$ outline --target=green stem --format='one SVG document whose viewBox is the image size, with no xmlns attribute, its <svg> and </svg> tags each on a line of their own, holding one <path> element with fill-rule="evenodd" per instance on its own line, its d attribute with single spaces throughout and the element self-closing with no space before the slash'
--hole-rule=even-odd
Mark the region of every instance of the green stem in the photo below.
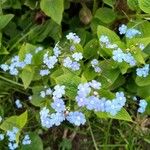
<svg viewBox="0 0 150 150">
<path fill-rule="evenodd" d="M 107 130 L 105 137 L 105 144 L 106 146 L 109 140 L 109 135 L 110 127 L 112 123 L 112 119 L 110 119 Z"/>
<path fill-rule="evenodd" d="M 99 150 L 98 149 L 94 136 L 90 123 L 89 119 L 88 121 L 89 127 L 92 139 L 94 144 L 95 150 Z"/>
</svg>

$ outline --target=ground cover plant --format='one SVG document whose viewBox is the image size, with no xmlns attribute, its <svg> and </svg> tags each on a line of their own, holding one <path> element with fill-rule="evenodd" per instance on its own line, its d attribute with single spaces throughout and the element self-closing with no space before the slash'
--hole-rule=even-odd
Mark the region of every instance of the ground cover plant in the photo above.
<svg viewBox="0 0 150 150">
<path fill-rule="evenodd" d="M 150 139 L 150 132 L 149 128 L 150 122 L 149 116 L 150 112 L 150 30 L 150 0 L 1 0 L 0 3 L 0 149 L 21 150 L 55 150 L 59 149 L 68 150 L 90 150 L 88 149 L 121 150 L 145 150 L 149 149 Z"/>
</svg>

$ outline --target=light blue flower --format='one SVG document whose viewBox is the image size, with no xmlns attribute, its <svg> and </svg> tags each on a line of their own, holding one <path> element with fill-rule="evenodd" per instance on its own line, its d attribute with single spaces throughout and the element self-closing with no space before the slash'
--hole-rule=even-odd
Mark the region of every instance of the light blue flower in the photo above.
<svg viewBox="0 0 150 150">
<path fill-rule="evenodd" d="M 18 98 L 15 102 L 16 106 L 18 109 L 23 107 L 23 105 L 22 105 L 20 100 Z"/>
<path fill-rule="evenodd" d="M 73 54 L 72 57 L 73 58 L 75 58 L 73 59 L 77 61 L 82 60 L 83 56 L 81 52 L 77 52 Z"/>
<path fill-rule="evenodd" d="M 54 54 L 57 58 L 61 53 L 60 48 L 58 46 L 58 42 L 53 49 Z"/>
<path fill-rule="evenodd" d="M 62 85 L 56 85 L 54 88 L 53 97 L 56 98 L 61 98 L 65 93 L 65 86 L 64 85 L 60 86 Z"/>
<path fill-rule="evenodd" d="M 4 140 L 4 134 L 0 134 L 0 141 Z"/>
<path fill-rule="evenodd" d="M 23 145 L 27 145 L 31 144 L 31 140 L 29 136 L 30 135 L 25 135 L 25 137 L 23 139 L 22 143 Z"/>
<path fill-rule="evenodd" d="M 92 88 L 96 89 L 100 89 L 101 87 L 101 83 L 95 80 L 91 80 L 93 81 L 89 82 L 89 84 Z"/>
<path fill-rule="evenodd" d="M 49 74 L 51 72 L 47 69 L 42 69 L 44 70 L 40 70 L 40 74 L 41 76 L 45 76 Z"/>
<path fill-rule="evenodd" d="M 0 67 L 3 71 L 8 71 L 9 70 L 9 66 L 6 64 L 2 64 Z"/>
<path fill-rule="evenodd" d="M 71 68 L 73 71 L 76 71 L 80 69 L 80 64 L 78 62 L 74 61 L 73 63 L 72 61 Z"/>
<path fill-rule="evenodd" d="M 125 35 L 127 38 L 131 39 L 137 35 L 140 35 L 142 33 L 140 31 L 132 28 L 128 29 Z"/>
<path fill-rule="evenodd" d="M 147 77 L 149 74 L 150 69 L 148 68 L 150 68 L 149 65 L 150 64 L 145 64 L 145 66 L 141 68 L 137 68 L 136 71 L 137 76 L 142 77 Z"/>
<path fill-rule="evenodd" d="M 77 126 L 83 125 L 87 122 L 86 121 L 84 114 L 80 112 L 76 111 L 74 112 L 69 112 L 68 116 L 66 118 L 69 122 Z"/>
<path fill-rule="evenodd" d="M 127 26 L 124 24 L 122 24 L 119 28 L 119 33 L 122 34 L 126 34 L 127 30 Z"/>
<path fill-rule="evenodd" d="M 147 106 L 147 103 L 145 99 L 141 99 L 143 100 L 140 100 L 139 105 L 138 112 L 143 113 L 144 113 Z"/>
<path fill-rule="evenodd" d="M 68 57 L 64 59 L 63 64 L 64 67 L 71 68 L 72 63 L 72 59 L 71 61 L 70 57 Z"/>
<path fill-rule="evenodd" d="M 64 112 L 65 110 L 65 104 L 63 100 L 61 99 L 55 99 L 54 102 L 51 103 L 51 107 L 57 112 Z"/>
<path fill-rule="evenodd" d="M 29 53 L 25 55 L 25 57 L 24 61 L 26 65 L 31 64 L 32 60 L 32 56 L 33 57 L 31 53 Z"/>
<path fill-rule="evenodd" d="M 18 144 L 16 143 L 12 143 L 11 141 L 8 145 L 9 149 L 12 150 L 16 150 L 14 149 L 18 148 Z"/>
<path fill-rule="evenodd" d="M 46 95 L 45 91 L 41 91 L 40 94 L 41 97 L 44 98 L 46 97 Z"/>
<path fill-rule="evenodd" d="M 79 44 L 81 40 L 79 37 L 80 36 L 75 35 L 77 34 L 75 33 L 70 32 L 67 36 L 66 34 L 66 38 L 69 40 L 70 40 L 75 44 Z"/>
</svg>

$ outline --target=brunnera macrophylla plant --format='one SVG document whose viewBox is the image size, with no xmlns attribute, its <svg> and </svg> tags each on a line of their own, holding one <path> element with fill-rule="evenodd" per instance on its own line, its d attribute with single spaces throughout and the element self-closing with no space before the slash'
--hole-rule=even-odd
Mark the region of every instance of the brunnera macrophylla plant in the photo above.
<svg viewBox="0 0 150 150">
<path fill-rule="evenodd" d="M 0 65 L 0 68 L 5 72 L 18 79 L 22 79 L 23 84 L 25 89 L 32 89 L 28 101 L 33 105 L 39 107 L 39 122 L 44 129 L 46 129 L 61 125 L 63 123 L 68 122 L 75 126 L 79 126 L 86 125 L 86 122 L 91 113 L 95 113 L 100 118 L 111 118 L 129 121 L 133 121 L 128 112 L 128 100 L 134 101 L 138 106 L 137 113 L 144 113 L 148 104 L 147 99 L 150 95 L 146 94 L 144 95 L 139 92 L 141 86 L 145 87 L 150 84 L 150 80 L 149 53 L 147 52 L 148 42 L 145 40 L 144 35 L 140 27 L 129 26 L 122 24 L 117 31 L 124 37 L 122 39 L 113 31 L 103 26 L 98 26 L 97 31 L 97 36 L 83 47 L 80 43 L 82 39 L 75 33 L 71 32 L 67 34 L 64 40 L 57 42 L 53 48 L 49 47 L 45 48 L 44 45 L 38 46 L 32 45 L 28 43 L 24 43 L 21 47 L 19 53 Z M 27 117 L 27 111 L 19 116 L 13 116 L 7 119 L 1 118 L 1 123 L 0 128 L 6 131 L 0 135 L 0 140 L 7 138 L 9 142 L 8 145 L 9 149 L 15 149 L 22 144 L 27 145 L 31 144 L 32 140 L 28 134 L 21 136 L 22 140 L 19 140 L 19 136 L 24 126 L 28 120 Z M 21 99 L 16 99 L 15 104 L 16 108 L 21 109 L 25 107 Z M 98 44 L 97 49 L 90 50 L 95 44 Z M 129 90 L 134 86 L 138 90 Z M 22 120 L 21 124 L 18 120 Z"/>
</svg>

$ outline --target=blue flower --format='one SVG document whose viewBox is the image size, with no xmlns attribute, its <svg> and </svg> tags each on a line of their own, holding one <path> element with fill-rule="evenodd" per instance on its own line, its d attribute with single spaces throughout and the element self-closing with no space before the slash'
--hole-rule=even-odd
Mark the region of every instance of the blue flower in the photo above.
<svg viewBox="0 0 150 150">
<path fill-rule="evenodd" d="M 77 126 L 84 125 L 86 121 L 84 114 L 80 112 L 76 111 L 74 112 L 69 112 L 68 116 L 66 118 L 69 122 Z"/>
<path fill-rule="evenodd" d="M 8 71 L 9 70 L 9 66 L 6 64 L 2 64 L 0 67 L 2 69 L 4 70 L 2 71 Z"/>
<path fill-rule="evenodd" d="M 83 84 L 79 84 L 78 87 L 78 95 L 86 97 L 87 96 L 90 94 L 91 90 L 89 83 L 85 83 Z"/>
<path fill-rule="evenodd" d="M 54 54 L 57 58 L 61 53 L 60 48 L 58 46 L 58 42 L 53 49 Z"/>
<path fill-rule="evenodd" d="M 44 53 L 43 61 L 46 66 L 50 69 L 53 69 L 55 64 L 56 64 L 58 60 L 56 56 L 48 56 L 48 53 L 46 53 L 45 55 Z"/>
<path fill-rule="evenodd" d="M 108 36 L 104 35 L 101 35 L 100 39 L 99 40 L 100 42 L 106 44 L 110 43 Z"/>
<path fill-rule="evenodd" d="M 77 97 L 75 98 L 77 103 L 79 107 L 82 107 L 86 105 L 87 103 L 87 98 L 81 95 L 77 95 L 79 96 L 75 96 Z"/>
<path fill-rule="evenodd" d="M 123 62 L 124 58 L 124 54 L 122 50 L 119 48 L 118 49 L 113 51 L 113 58 L 112 56 L 113 60 L 114 60 L 118 62 Z"/>
<path fill-rule="evenodd" d="M 101 69 L 98 65 L 98 60 L 97 59 L 93 59 L 91 62 L 91 64 L 94 69 L 94 71 L 98 73 L 101 72 Z"/>
<path fill-rule="evenodd" d="M 75 33 L 70 32 L 67 36 L 66 34 L 66 38 L 69 40 L 70 40 L 75 44 L 79 44 L 81 40 L 79 37 L 80 36 L 75 35 L 77 34 Z"/>
<path fill-rule="evenodd" d="M 54 88 L 53 97 L 56 98 L 61 98 L 65 93 L 65 86 L 64 85 L 60 86 L 62 85 L 56 85 Z"/>
<path fill-rule="evenodd" d="M 19 129 L 15 127 L 14 126 L 12 130 L 8 130 L 6 134 L 8 136 L 8 140 L 11 142 L 15 141 L 16 140 L 16 136 L 19 131 Z"/>
<path fill-rule="evenodd" d="M 53 103 L 51 103 L 51 107 L 57 112 L 64 112 L 65 110 L 65 104 L 63 100 L 61 99 L 55 99 Z"/>
<path fill-rule="evenodd" d="M 42 69 L 44 70 L 40 70 L 40 75 L 43 76 L 47 75 L 51 72 L 47 69 Z"/>
<path fill-rule="evenodd" d="M 73 59 L 74 57 L 74 60 L 78 61 L 82 59 L 83 57 L 82 53 L 78 52 L 77 52 L 73 54 L 72 57 Z"/>
<path fill-rule="evenodd" d="M 4 138 L 4 134 L 0 134 L 0 140 L 1 142 Z"/>
<path fill-rule="evenodd" d="M 25 135 L 25 136 L 22 142 L 23 145 L 27 145 L 31 144 L 31 141 L 29 135 Z"/>
<path fill-rule="evenodd" d="M 18 98 L 15 102 L 17 108 L 22 108 L 23 106 Z"/>
<path fill-rule="evenodd" d="M 75 71 L 79 70 L 80 68 L 80 64 L 79 63 L 75 61 L 76 62 L 72 62 L 71 67 L 72 70 Z"/>
<path fill-rule="evenodd" d="M 138 111 L 138 112 L 143 113 L 144 113 L 147 106 L 147 103 L 145 99 L 141 99 L 143 100 L 140 100 Z"/>
<path fill-rule="evenodd" d="M 66 68 L 71 68 L 72 63 L 72 59 L 71 61 L 70 57 L 66 57 L 68 58 L 65 58 L 63 62 L 63 66 L 68 67 Z"/>
<path fill-rule="evenodd" d="M 18 148 L 18 144 L 16 143 L 11 143 L 11 141 L 8 145 L 9 149 L 12 150 L 16 150 L 14 149 Z"/>
<path fill-rule="evenodd" d="M 128 29 L 125 35 L 126 37 L 130 39 L 136 36 L 136 35 L 140 35 L 141 33 L 141 32 L 135 29 L 131 28 L 129 29 Z"/>
<path fill-rule="evenodd" d="M 46 95 L 51 95 L 52 93 L 51 87 L 50 89 L 49 87 L 46 91 Z"/>
<path fill-rule="evenodd" d="M 119 28 L 119 33 L 122 34 L 126 34 L 127 30 L 127 26 L 124 24 L 122 24 Z"/>
<path fill-rule="evenodd" d="M 64 113 L 60 113 L 56 112 L 58 113 L 53 113 L 50 115 L 51 121 L 52 124 L 58 126 L 65 120 L 65 116 Z"/>
<path fill-rule="evenodd" d="M 149 64 L 144 64 L 146 65 L 142 68 L 137 68 L 136 71 L 137 76 L 142 77 L 147 77 L 149 74 Z"/>
<path fill-rule="evenodd" d="M 95 80 L 91 80 L 93 81 L 89 82 L 89 84 L 92 88 L 96 89 L 100 89 L 101 87 L 101 83 Z"/>
<path fill-rule="evenodd" d="M 45 91 L 41 91 L 40 94 L 41 97 L 44 98 L 46 97 L 46 95 Z"/>
<path fill-rule="evenodd" d="M 32 60 L 32 56 L 33 58 L 32 54 L 29 53 L 25 55 L 24 63 L 27 64 L 25 65 L 31 64 Z"/>
</svg>

